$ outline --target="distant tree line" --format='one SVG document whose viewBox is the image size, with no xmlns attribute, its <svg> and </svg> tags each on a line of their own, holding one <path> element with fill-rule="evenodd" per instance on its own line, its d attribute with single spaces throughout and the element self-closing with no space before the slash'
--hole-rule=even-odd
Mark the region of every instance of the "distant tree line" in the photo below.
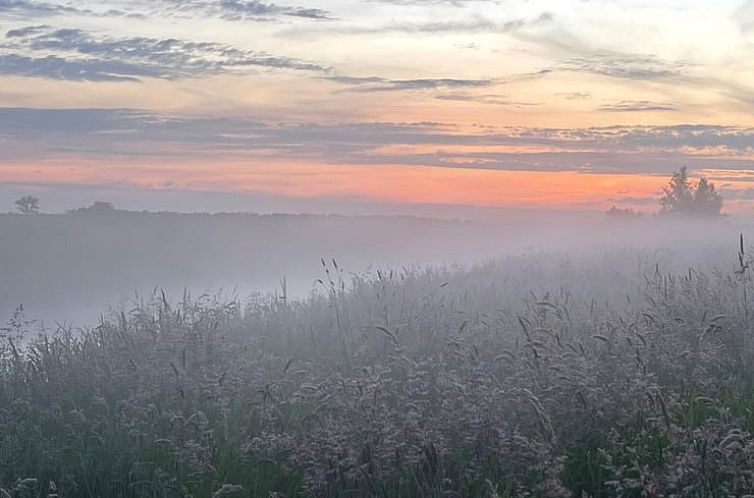
<svg viewBox="0 0 754 498">
<path fill-rule="evenodd" d="M 112 213 L 116 211 L 112 203 L 108 202 L 99 201 L 94 201 L 89 207 L 85 207 L 74 209 L 67 212 L 72 214 L 103 213 Z"/>
<path fill-rule="evenodd" d="M 637 212 L 631 208 L 618 208 L 617 206 L 613 206 L 605 213 L 612 218 L 623 218 L 628 219 L 642 217 L 642 213 Z"/>
<path fill-rule="evenodd" d="M 24 215 L 30 215 L 39 214 L 39 210 L 40 202 L 38 198 L 30 195 L 28 195 L 16 200 L 14 204 L 18 213 Z M 68 213 L 73 214 L 98 213 L 111 213 L 117 211 L 111 202 L 95 201 L 90 206 L 69 210 Z"/>
<path fill-rule="evenodd" d="M 663 194 L 660 200 L 661 204 L 660 215 L 693 218 L 717 218 L 722 216 L 722 210 L 724 201 L 722 196 L 716 189 L 715 185 L 704 177 L 695 182 L 688 177 L 688 169 L 684 166 L 674 173 L 668 184 L 663 190 Z M 39 199 L 31 195 L 27 195 L 15 201 L 16 210 L 23 215 L 39 214 Z M 111 202 L 96 201 L 88 207 L 84 207 L 68 211 L 73 214 L 102 213 L 111 213 L 116 211 Z M 621 208 L 614 206 L 606 213 L 609 217 L 628 219 L 642 216 L 630 208 Z"/>
</svg>

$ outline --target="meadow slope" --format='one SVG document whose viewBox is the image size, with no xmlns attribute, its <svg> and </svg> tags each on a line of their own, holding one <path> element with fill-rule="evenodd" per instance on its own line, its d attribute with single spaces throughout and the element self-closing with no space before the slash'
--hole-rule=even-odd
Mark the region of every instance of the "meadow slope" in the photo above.
<svg viewBox="0 0 754 498">
<path fill-rule="evenodd" d="M 186 295 L 176 301 L 158 291 L 139 305 L 105 317 L 99 325 L 80 332 L 63 328 L 20 346 L 21 336 L 35 331 L 18 316 L 0 341 L 0 486 L 2 496 L 117 497 L 559 497 L 741 497 L 754 494 L 754 387 L 752 319 L 754 293 L 748 250 L 734 240 L 720 248 L 661 250 L 607 249 L 577 253 L 532 253 L 467 268 L 406 268 L 349 275 L 333 261 L 324 261 L 316 292 L 306 299 L 292 300 L 282 292 L 241 301 Z"/>
</svg>

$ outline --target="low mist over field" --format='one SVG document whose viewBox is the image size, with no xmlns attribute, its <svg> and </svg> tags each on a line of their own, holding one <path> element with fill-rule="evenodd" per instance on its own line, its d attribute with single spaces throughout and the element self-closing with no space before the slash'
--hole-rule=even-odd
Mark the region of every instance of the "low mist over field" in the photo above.
<svg viewBox="0 0 754 498">
<path fill-rule="evenodd" d="M 0 498 L 754 498 L 754 0 L 0 0 Z"/>
<path fill-rule="evenodd" d="M 27 317 L 52 323 L 65 322 L 79 326 L 93 325 L 107 308 L 129 308 L 158 290 L 179 299 L 185 290 L 196 296 L 205 292 L 243 299 L 253 293 L 281 293 L 284 280 L 288 297 L 300 299 L 317 289 L 317 280 L 323 277 L 322 261 L 338 263 L 347 276 L 425 266 L 471 266 L 510 256 L 548 254 L 586 258 L 606 250 L 627 248 L 665 255 L 679 272 L 705 258 L 720 257 L 719 263 L 734 264 L 739 233 L 754 233 L 744 220 L 678 220 L 647 217 L 617 218 L 601 213 L 494 210 L 458 210 L 465 217 L 439 219 L 411 216 L 378 215 L 366 216 L 324 215 L 184 214 L 85 209 L 66 214 L 25 216 L 17 214 L 0 215 L 0 272 L 0 311 L 6 319 L 22 304 Z"/>
</svg>

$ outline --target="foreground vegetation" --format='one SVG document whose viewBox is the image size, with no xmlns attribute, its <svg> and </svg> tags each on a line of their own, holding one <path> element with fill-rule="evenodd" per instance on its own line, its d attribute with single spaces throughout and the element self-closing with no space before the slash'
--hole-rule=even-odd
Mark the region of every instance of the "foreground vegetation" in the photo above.
<svg viewBox="0 0 754 498">
<path fill-rule="evenodd" d="M 446 497 L 739 497 L 754 494 L 754 380 L 750 268 L 742 245 L 737 262 L 734 251 L 706 253 L 681 271 L 678 254 L 617 251 L 582 256 L 530 255 L 467 269 L 407 269 L 348 277 L 332 262 L 327 262 L 316 294 L 305 301 L 288 301 L 284 288 L 273 297 L 258 296 L 246 302 L 203 296 L 174 303 L 159 292 L 129 311 L 110 314 L 92 330 L 74 331 L 63 328 L 30 341 L 22 316 L 12 320 L 0 343 L 0 495 L 4 497 Z"/>
</svg>

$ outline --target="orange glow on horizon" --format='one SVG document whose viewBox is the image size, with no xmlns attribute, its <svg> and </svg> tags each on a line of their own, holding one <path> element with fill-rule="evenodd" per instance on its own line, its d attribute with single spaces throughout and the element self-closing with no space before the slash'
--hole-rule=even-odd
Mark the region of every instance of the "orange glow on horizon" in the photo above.
<svg viewBox="0 0 754 498">
<path fill-rule="evenodd" d="M 198 191 L 255 192 L 303 198 L 330 197 L 358 198 L 367 200 L 413 204 L 459 204 L 489 206 L 514 206 L 552 208 L 602 209 L 614 204 L 622 204 L 621 199 L 656 199 L 667 178 L 634 174 L 592 174 L 573 171 L 558 172 L 510 171 L 481 169 L 398 165 L 339 165 L 238 162 L 219 164 L 194 163 L 168 164 L 113 164 L 106 166 L 85 162 L 72 166 L 49 163 L 32 165 L 0 165 L 0 177 L 3 181 L 26 183 L 116 185 L 165 190 L 172 189 Z"/>
</svg>

